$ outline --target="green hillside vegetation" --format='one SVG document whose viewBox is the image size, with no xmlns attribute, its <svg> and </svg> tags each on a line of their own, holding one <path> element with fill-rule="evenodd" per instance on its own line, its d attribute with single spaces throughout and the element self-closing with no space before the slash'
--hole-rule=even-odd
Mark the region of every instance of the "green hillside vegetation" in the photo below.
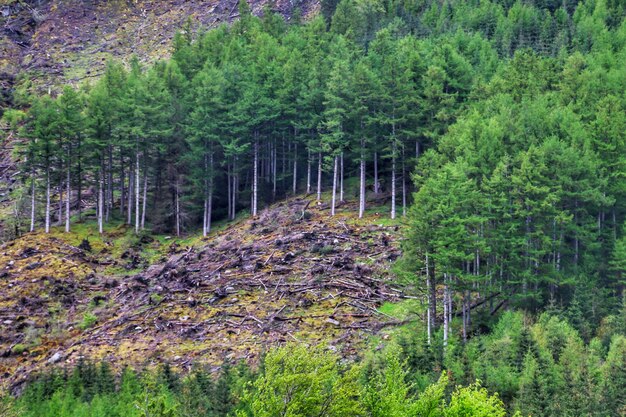
<svg viewBox="0 0 626 417">
<path fill-rule="evenodd" d="M 395 320 L 396 328 L 368 339 L 350 359 L 304 344 L 270 349 L 258 368 L 226 367 L 215 383 L 201 371 L 176 378 L 170 368 L 142 370 L 116 379 L 108 375 L 105 391 L 81 379 L 82 368 L 46 375 L 54 389 L 34 383 L 19 400 L 8 402 L 19 415 L 57 415 L 418 416 L 494 416 L 518 413 L 535 416 L 618 416 L 626 414 L 626 280 L 626 7 L 620 0 L 464 0 L 432 1 L 325 0 L 319 16 L 301 22 L 295 17 L 288 23 L 268 9 L 259 18 L 241 1 L 238 22 L 194 35 L 183 29 L 173 40 L 171 59 L 143 67 L 135 57 L 125 64 L 111 61 L 101 79 L 78 89 L 66 87 L 59 96 L 30 96 L 31 105 L 2 117 L 23 138 L 16 146 L 22 184 L 14 193 L 11 236 L 56 233 L 74 234 L 87 222 L 98 235 L 122 221 L 130 234 L 188 237 L 201 245 L 216 223 L 251 216 L 251 229 L 275 201 L 304 193 L 311 199 L 296 222 L 303 220 L 309 203 L 316 206 L 315 215 L 335 220 L 351 212 L 356 226 L 331 222 L 353 235 L 376 208 L 402 236 L 403 256 L 394 264 L 395 284 L 406 301 L 377 299 L 376 314 Z M 94 376 L 107 365 L 87 366 Z M 229 395 L 215 393 L 221 383 Z M 322 260 L 327 249 L 315 249 Z M 85 315 L 84 328 L 94 325 Z"/>
</svg>

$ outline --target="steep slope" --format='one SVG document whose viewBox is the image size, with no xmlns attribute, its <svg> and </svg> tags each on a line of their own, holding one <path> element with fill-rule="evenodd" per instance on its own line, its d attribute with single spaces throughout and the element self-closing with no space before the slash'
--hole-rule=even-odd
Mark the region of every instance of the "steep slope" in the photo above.
<svg viewBox="0 0 626 417">
<path fill-rule="evenodd" d="M 136 245 L 143 245 L 143 251 L 115 246 L 116 237 L 127 232 L 124 225 L 110 230 L 102 237 L 87 233 L 68 235 L 55 231 L 51 235 L 31 234 L 3 246 L 0 252 L 0 351 L 3 357 L 0 373 L 3 384 L 18 387 L 32 371 L 54 364 L 74 363 L 80 356 L 106 360 L 119 367 L 123 364 L 146 365 L 165 360 L 184 370 L 197 362 L 217 365 L 225 359 L 255 361 L 261 351 L 274 344 L 295 340 L 310 342 L 326 341 L 348 356 L 356 355 L 368 334 L 399 322 L 376 310 L 383 302 L 403 297 L 402 293 L 389 285 L 389 266 L 400 254 L 395 238 L 398 225 L 385 225 L 375 212 L 360 220 L 355 218 L 353 206 L 347 205 L 333 218 L 326 207 L 306 198 L 297 198 L 272 206 L 255 219 L 246 219 L 231 225 L 205 239 L 198 238 L 174 243 L 164 238 L 156 240 L 146 236 L 135 238 Z M 169 251 L 163 262 L 149 266 L 139 273 L 123 276 L 114 272 L 151 263 L 147 255 L 149 247 L 158 259 L 164 247 Z"/>
<path fill-rule="evenodd" d="M 0 37 L 0 106 L 9 99 L 17 74 L 26 73 L 41 87 L 55 88 L 64 82 L 76 84 L 90 77 L 98 77 L 107 59 L 114 58 L 126 60 L 135 53 L 142 61 L 151 61 L 168 56 L 174 34 L 188 22 L 191 30 L 216 26 L 225 22 L 229 22 L 238 17 L 238 0 L 199 0 L 195 1 L 179 0 L 123 0 L 101 1 L 63 0 L 1 0 L 0 5 L 0 25 L 4 34 Z M 297 7 L 305 17 L 311 15 L 320 5 L 316 0 L 289 1 L 249 0 L 250 5 L 254 14 L 261 14 L 264 7 L 270 3 L 273 9 L 289 19 Z"/>
</svg>

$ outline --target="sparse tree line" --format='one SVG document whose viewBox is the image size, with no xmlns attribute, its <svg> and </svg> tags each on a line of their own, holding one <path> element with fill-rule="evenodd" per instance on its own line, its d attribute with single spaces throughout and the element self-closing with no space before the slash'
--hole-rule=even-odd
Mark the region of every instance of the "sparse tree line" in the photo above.
<svg viewBox="0 0 626 417">
<path fill-rule="evenodd" d="M 241 19 L 229 27 L 225 25 L 193 37 L 188 27 L 174 39 L 172 59 L 143 68 L 135 58 L 127 67 L 111 61 L 100 81 L 77 90 L 67 87 L 56 98 L 42 97 L 33 101 L 23 133 L 30 140 L 22 147 L 24 179 L 30 189 L 30 231 L 42 224 L 46 232 L 55 222 L 69 231 L 73 216 L 81 218 L 84 207 L 94 208 L 100 232 L 114 214 L 139 231 L 148 226 L 155 231 L 181 233 L 200 224 L 207 235 L 215 218 L 233 219 L 239 210 L 248 209 L 253 216 L 266 204 L 280 197 L 306 191 L 322 199 L 322 192 L 330 191 L 330 213 L 346 198 L 359 198 L 359 216 L 363 216 L 369 194 L 390 199 L 390 217 L 406 214 L 412 187 L 410 174 L 423 151 L 434 146 L 471 101 L 487 93 L 483 88 L 515 48 L 532 47 L 545 54 L 549 52 L 527 41 L 520 15 L 532 20 L 541 12 L 544 19 L 567 22 L 567 44 L 557 50 L 563 54 L 567 45 L 588 51 L 597 39 L 604 41 L 615 17 L 607 11 L 591 23 L 602 20 L 606 34 L 588 22 L 603 12 L 591 2 L 578 8 L 481 2 L 481 8 L 468 10 L 466 2 L 430 3 L 419 5 L 345 2 L 324 5 L 336 9 L 331 18 L 317 17 L 305 24 L 289 23 L 267 10 L 263 18 L 253 17 L 246 3 L 241 3 Z M 503 28 L 520 35 L 509 49 L 501 48 Z M 496 16 L 500 29 L 492 31 L 478 22 Z M 359 178 L 358 192 L 346 186 L 346 178 Z"/>
</svg>

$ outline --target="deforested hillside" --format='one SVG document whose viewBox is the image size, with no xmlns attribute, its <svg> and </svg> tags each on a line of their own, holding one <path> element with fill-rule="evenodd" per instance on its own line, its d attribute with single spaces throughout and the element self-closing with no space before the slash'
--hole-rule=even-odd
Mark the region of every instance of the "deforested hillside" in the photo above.
<svg viewBox="0 0 626 417">
<path fill-rule="evenodd" d="M 329 218 L 327 205 L 318 206 L 309 198 L 294 198 L 267 208 L 255 219 L 242 219 L 204 238 L 197 237 L 189 240 L 155 239 L 146 234 L 133 238 L 132 231 L 122 225 L 108 229 L 101 235 L 91 226 L 83 226 L 69 237 L 57 229 L 50 235 L 39 233 L 30 234 L 2 246 L 0 257 L 3 272 L 0 282 L 0 318 L 3 386 L 17 389 L 33 373 L 54 366 L 75 364 L 80 356 L 114 363 L 119 370 L 124 365 L 143 366 L 166 361 L 182 371 L 199 364 L 218 366 L 224 361 L 257 363 L 261 353 L 271 347 L 290 341 L 331 343 L 347 357 L 357 357 L 367 345 L 365 336 L 404 322 L 377 310 L 385 303 L 409 298 L 391 282 L 389 268 L 400 255 L 396 235 L 398 225 L 388 225 L 375 211 L 360 220 L 353 213 L 353 204 L 342 207 L 336 217 Z"/>
</svg>

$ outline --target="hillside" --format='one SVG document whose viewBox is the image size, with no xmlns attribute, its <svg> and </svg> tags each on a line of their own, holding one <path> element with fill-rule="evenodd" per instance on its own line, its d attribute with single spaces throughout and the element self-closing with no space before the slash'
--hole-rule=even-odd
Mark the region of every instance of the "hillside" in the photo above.
<svg viewBox="0 0 626 417">
<path fill-rule="evenodd" d="M 198 1 L 170 0 L 164 1 L 144 0 L 83 1 L 75 0 L 1 0 L 0 5 L 0 25 L 4 34 L 0 37 L 0 109 L 6 106 L 17 77 L 26 75 L 41 88 L 50 88 L 54 91 L 64 83 L 75 85 L 102 74 L 106 61 L 112 59 L 128 60 L 133 53 L 146 63 L 168 57 L 171 50 L 171 41 L 175 33 L 185 26 L 195 32 L 201 27 L 207 29 L 238 18 L 237 0 L 206 0 Z M 311 0 L 293 2 L 285 0 L 272 1 L 260 0 L 250 0 L 250 5 L 254 14 L 261 14 L 266 5 L 271 4 L 272 9 L 289 19 L 297 6 L 303 16 L 311 16 L 319 7 L 319 2 Z"/>
<path fill-rule="evenodd" d="M 317 12 L 300 20 L 287 3 L 260 12 L 261 3 L 237 4 L 186 2 L 64 2 L 10 3 L 4 17 L 26 29 L 11 34 L 11 46 L 27 38 L 14 67 L 19 72 L 0 122 L 7 135 L 0 152 L 0 241 L 0 408 L 1 417 L 275 417 L 416 416 L 463 417 L 548 416 L 626 416 L 626 58 L 626 6 L 623 0 L 323 0 Z M 214 17 L 184 18 L 211 9 Z M 170 20 L 182 29 L 171 39 Z"/>
<path fill-rule="evenodd" d="M 71 235 L 32 233 L 3 246 L 0 259 L 3 269 L 0 281 L 0 323 L 3 383 L 16 388 L 32 371 L 55 365 L 74 363 L 81 356 L 106 360 L 118 368 L 126 364 L 141 366 L 167 361 L 179 369 L 190 369 L 194 363 L 220 364 L 224 360 L 256 362 L 261 352 L 276 344 L 294 340 L 312 342 L 324 340 L 348 356 L 357 356 L 366 343 L 363 334 L 370 334 L 399 321 L 376 310 L 385 301 L 400 300 L 401 294 L 388 283 L 390 265 L 399 255 L 396 232 L 398 227 L 380 219 L 374 210 L 361 220 L 354 219 L 354 207 L 348 204 L 332 219 L 324 205 L 317 206 L 306 198 L 295 198 L 263 210 L 258 218 L 239 221 L 216 232 L 206 239 L 192 238 L 182 241 L 147 236 L 133 238 L 124 225 L 109 230 L 100 238 L 93 226 L 78 227 Z M 145 268 L 159 257 L 162 261 Z M 131 268 L 131 274 L 120 273 Z"/>
</svg>

